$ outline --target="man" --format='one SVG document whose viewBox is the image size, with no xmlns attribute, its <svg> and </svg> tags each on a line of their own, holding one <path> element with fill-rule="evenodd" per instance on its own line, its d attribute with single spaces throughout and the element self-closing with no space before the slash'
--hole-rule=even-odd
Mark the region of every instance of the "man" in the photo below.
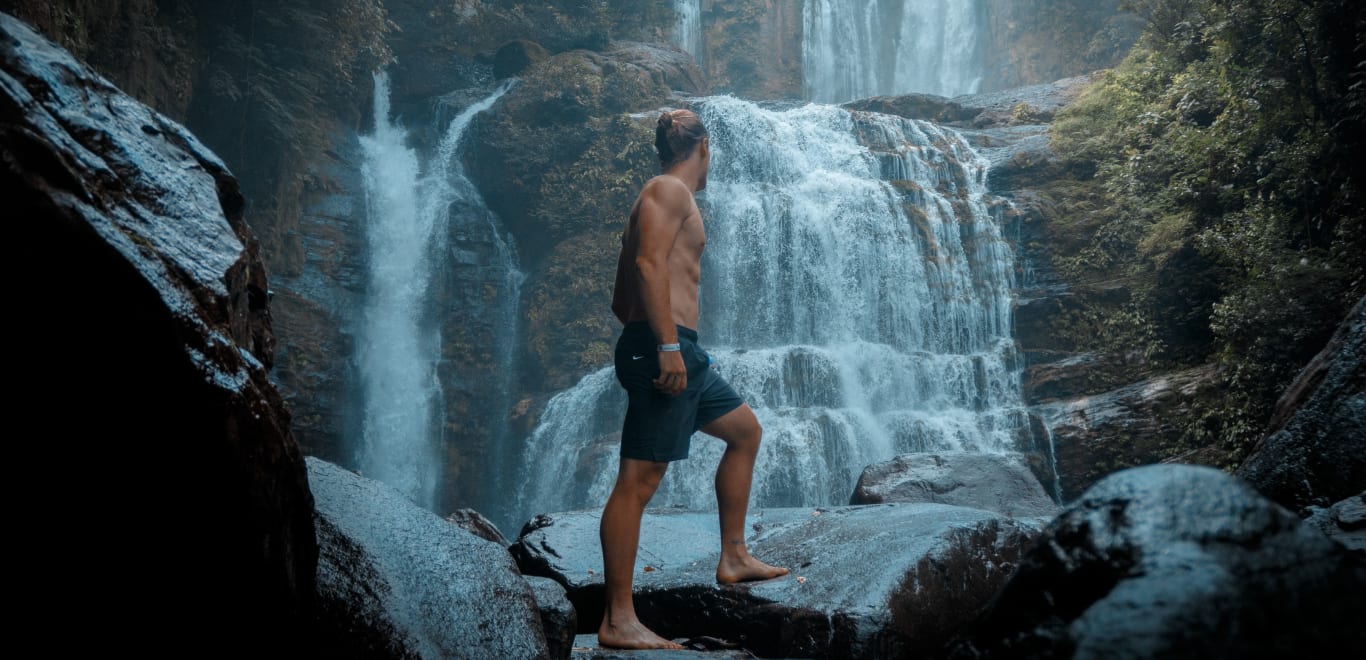
<svg viewBox="0 0 1366 660">
<path fill-rule="evenodd" d="M 723 440 L 727 446 L 716 473 L 715 485 L 718 502 L 722 545 L 715 579 L 724 584 L 786 575 L 789 569 L 771 566 L 750 556 L 744 543 L 744 523 L 761 428 L 752 410 L 709 364 L 709 356 L 697 345 L 698 287 L 705 236 L 702 219 L 692 194 L 705 188 L 710 158 L 709 139 L 700 119 L 688 110 L 676 110 L 659 116 L 655 140 L 663 173 L 647 183 L 633 206 L 622 239 L 612 309 L 625 326 L 615 349 L 616 376 L 628 393 L 629 405 L 623 426 L 618 477 L 602 516 L 600 535 L 603 551 L 606 594 L 604 618 L 597 633 L 601 646 L 621 648 L 683 648 L 645 628 L 637 618 L 632 601 L 632 579 L 642 514 L 664 475 L 669 462 L 687 458 L 691 434 L 698 430 Z"/>
</svg>

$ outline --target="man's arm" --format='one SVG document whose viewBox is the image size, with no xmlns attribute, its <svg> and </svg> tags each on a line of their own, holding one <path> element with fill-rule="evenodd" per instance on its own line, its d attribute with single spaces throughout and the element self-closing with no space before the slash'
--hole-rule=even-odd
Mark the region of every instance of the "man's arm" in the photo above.
<svg viewBox="0 0 1366 660">
<path fill-rule="evenodd" d="M 670 177 L 662 177 L 648 185 L 642 196 L 636 227 L 638 242 L 635 264 L 640 280 L 641 297 L 648 321 L 660 343 L 678 343 L 677 333 L 672 315 L 668 259 L 674 243 L 690 210 L 690 192 L 682 182 Z M 660 376 L 655 381 L 656 387 L 672 395 L 682 392 L 686 386 L 686 368 L 679 352 L 659 352 Z"/>
</svg>

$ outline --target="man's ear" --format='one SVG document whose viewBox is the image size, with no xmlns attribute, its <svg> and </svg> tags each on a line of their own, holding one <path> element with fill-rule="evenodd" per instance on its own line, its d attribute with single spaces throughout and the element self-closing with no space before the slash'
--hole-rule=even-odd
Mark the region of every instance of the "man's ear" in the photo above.
<svg viewBox="0 0 1366 660">
<path fill-rule="evenodd" d="M 709 153 L 709 136 L 707 136 L 702 139 L 700 147 L 703 157 L 707 156 Z"/>
</svg>

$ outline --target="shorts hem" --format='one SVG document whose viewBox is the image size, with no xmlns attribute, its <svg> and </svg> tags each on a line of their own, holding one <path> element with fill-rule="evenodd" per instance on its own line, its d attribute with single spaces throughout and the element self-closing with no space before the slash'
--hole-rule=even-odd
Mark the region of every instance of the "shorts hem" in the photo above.
<svg viewBox="0 0 1366 660">
<path fill-rule="evenodd" d="M 620 457 L 653 462 L 672 462 L 680 460 L 684 460 L 688 458 L 688 453 L 676 456 L 671 456 L 659 457 L 656 455 L 646 455 L 650 452 L 634 452 L 623 449 L 619 453 Z"/>
<path fill-rule="evenodd" d="M 707 419 L 703 420 L 700 419 L 696 421 L 697 430 L 700 431 L 703 427 L 733 411 L 744 405 L 744 400 L 738 402 L 733 406 Z"/>
</svg>

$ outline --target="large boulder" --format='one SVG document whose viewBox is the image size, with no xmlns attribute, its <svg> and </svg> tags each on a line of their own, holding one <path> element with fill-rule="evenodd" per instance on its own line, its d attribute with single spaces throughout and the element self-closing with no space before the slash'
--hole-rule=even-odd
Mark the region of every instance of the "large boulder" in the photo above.
<svg viewBox="0 0 1366 660">
<path fill-rule="evenodd" d="M 8 401 L 16 423 L 38 429 L 15 444 L 14 466 L 60 468 L 61 475 L 34 505 L 16 507 L 26 542 L 15 547 L 26 573 L 42 577 L 32 594 L 16 593 L 34 611 L 66 611 L 79 602 L 83 633 L 63 643 L 96 645 L 100 653 L 135 646 L 141 654 L 181 653 L 210 644 L 216 651 L 246 654 L 298 644 L 312 612 L 317 551 L 303 459 L 290 430 L 290 414 L 268 376 L 274 346 L 266 278 L 255 239 L 245 222 L 239 186 L 222 161 L 179 125 L 131 98 L 23 23 L 0 13 L 0 192 L 20 268 L 11 282 L 16 392 Z"/>
<path fill-rule="evenodd" d="M 664 637 L 722 639 L 765 657 L 889 658 L 938 647 L 959 626 L 977 614 L 1013 569 L 1014 562 L 1037 529 L 1031 522 L 1015 521 L 987 511 L 936 504 L 883 504 L 824 508 L 786 508 L 751 510 L 748 545 L 755 557 L 791 569 L 791 574 L 755 584 L 719 585 L 714 581 L 720 546 L 716 512 L 649 509 L 643 518 L 634 581 L 634 603 L 642 621 Z M 525 574 L 549 576 L 564 585 L 578 612 L 581 632 L 594 632 L 603 614 L 603 579 L 599 535 L 600 511 L 580 511 L 542 515 L 530 521 L 512 550 Z"/>
<path fill-rule="evenodd" d="M 889 460 L 866 466 L 857 483 L 849 504 L 873 504 L 887 502 L 930 502 L 988 510 L 1014 517 L 1051 517 L 1059 511 L 1058 507 L 1019 455 L 972 452 L 904 453 Z"/>
<path fill-rule="evenodd" d="M 1305 520 L 1306 524 L 1314 527 L 1335 541 L 1366 559 L 1366 491 L 1340 501 L 1329 507 L 1308 507 L 1310 515 Z"/>
<path fill-rule="evenodd" d="M 327 657 L 538 658 L 548 655 L 536 598 L 504 548 L 464 530 L 413 503 L 394 488 L 314 458 L 308 458 L 308 476 L 315 496 L 319 546 L 318 587 L 320 611 L 318 653 Z"/>
<path fill-rule="evenodd" d="M 1182 431 L 1178 422 L 1188 416 L 1196 392 L 1215 378 L 1215 369 L 1210 364 L 1185 370 L 1161 374 L 1105 393 L 1078 396 L 1035 407 L 1051 431 L 1063 501 L 1070 501 L 1101 478 L 1119 469 L 1158 462 L 1167 458 L 1168 446 L 1181 437 Z"/>
<path fill-rule="evenodd" d="M 1277 403 L 1269 434 L 1254 449 L 1237 472 L 1266 496 L 1296 511 L 1310 505 L 1326 506 L 1359 492 L 1366 486 L 1366 297 L 1357 303 L 1325 347 L 1301 372 Z"/>
<path fill-rule="evenodd" d="M 574 646 L 578 628 L 577 613 L 572 603 L 568 600 L 564 587 L 551 578 L 536 576 L 525 576 L 525 580 L 531 588 L 540 614 L 540 620 L 547 644 L 549 658 L 567 658 Z"/>
<path fill-rule="evenodd" d="M 1061 657 L 1083 658 L 1337 657 L 1366 642 L 1359 618 L 1366 609 L 1366 568 L 1334 543 L 1236 478 L 1211 468 L 1182 465 L 1131 468 L 1097 483 L 1049 526 L 979 622 L 953 646 L 954 658 Z"/>
</svg>

